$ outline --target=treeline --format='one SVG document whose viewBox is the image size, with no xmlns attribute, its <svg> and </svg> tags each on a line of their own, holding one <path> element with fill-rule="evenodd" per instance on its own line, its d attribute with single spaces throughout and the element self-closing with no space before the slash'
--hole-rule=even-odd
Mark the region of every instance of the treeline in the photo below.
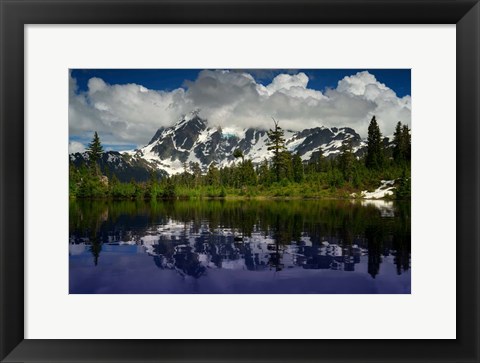
<svg viewBox="0 0 480 363">
<path fill-rule="evenodd" d="M 301 157 L 288 151 L 285 145 L 284 132 L 274 119 L 274 127 L 267 132 L 269 141 L 267 146 L 273 155 L 270 161 L 266 159 L 257 166 L 244 156 L 240 148 L 234 151 L 235 162 L 231 166 L 219 167 L 214 161 L 204 173 L 198 163 L 184 163 L 183 172 L 169 177 L 159 178 L 153 170 L 149 181 L 140 183 L 132 180 L 128 183 L 121 183 L 116 176 L 108 170 L 101 171 L 97 161 L 103 151 L 97 132 L 87 149 L 88 163 L 78 168 L 70 164 L 70 196 L 80 198 L 147 199 L 159 199 L 239 196 L 256 197 L 260 196 L 279 197 L 350 197 L 351 193 L 378 188 L 381 180 L 395 180 L 396 191 L 394 198 L 399 199 L 410 199 L 411 134 L 407 125 L 397 124 L 392 147 L 388 147 L 374 116 L 369 124 L 366 153 L 360 157 L 355 155 L 351 142 L 345 141 L 338 156 L 334 158 L 326 158 L 320 150 L 315 152 L 313 157 L 308 162 L 302 161 Z"/>
</svg>

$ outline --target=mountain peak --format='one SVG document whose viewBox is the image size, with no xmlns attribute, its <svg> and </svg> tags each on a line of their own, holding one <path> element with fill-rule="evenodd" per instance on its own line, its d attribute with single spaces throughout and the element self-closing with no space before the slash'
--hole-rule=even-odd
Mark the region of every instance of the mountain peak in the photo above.
<svg viewBox="0 0 480 363">
<path fill-rule="evenodd" d="M 206 122 L 207 120 L 201 118 L 199 115 L 200 109 L 196 109 L 185 115 L 182 115 L 182 116 L 176 124 L 172 126 L 175 132 L 180 129 L 187 127 L 193 127 L 198 129 L 202 129 L 202 130 L 206 128 Z"/>
<path fill-rule="evenodd" d="M 220 167 L 230 165 L 236 160 L 233 155 L 234 149 L 240 149 L 246 158 L 257 164 L 272 157 L 272 153 L 268 148 L 268 136 L 265 130 L 251 127 L 243 129 L 239 129 L 232 125 L 224 127 L 215 127 L 207 124 L 206 120 L 201 118 L 197 109 L 181 117 L 177 123 L 169 128 L 159 129 L 149 145 L 145 147 L 140 155 L 152 161 L 158 162 L 159 167 L 171 175 L 182 171 L 184 163 L 197 163 L 205 170 L 211 162 L 216 162 Z M 285 140 L 288 151 L 299 154 L 303 161 L 307 161 L 320 152 L 326 157 L 334 157 L 339 155 L 343 141 L 347 140 L 351 141 L 355 152 L 361 153 L 365 144 L 354 130 L 348 127 L 328 128 L 322 126 L 299 131 L 285 130 Z"/>
<path fill-rule="evenodd" d="M 199 115 L 200 111 L 201 110 L 197 108 L 186 114 L 184 114 L 182 115 L 174 126 L 177 126 L 182 125 L 189 122 L 193 120 L 200 119 L 198 120 L 204 121 Z"/>
<path fill-rule="evenodd" d="M 181 117 L 174 125 L 167 127 L 159 127 L 149 144 L 137 150 L 127 151 L 121 153 L 125 165 L 137 166 L 144 165 L 170 175 L 183 172 L 184 168 L 196 163 L 205 171 L 213 161 L 220 167 L 228 166 L 237 161 L 233 155 L 236 149 L 240 149 L 243 153 L 245 160 L 251 160 L 255 165 L 272 158 L 272 151 L 268 149 L 269 140 L 267 131 L 262 128 L 240 128 L 235 125 L 224 125 L 220 127 L 208 125 L 207 120 L 200 117 L 200 110 L 196 109 Z M 284 134 L 286 147 L 289 152 L 299 155 L 303 161 L 307 162 L 321 154 L 329 159 L 340 155 L 343 142 L 347 140 L 352 144 L 353 152 L 360 157 L 365 151 L 366 143 L 354 129 L 347 127 L 330 127 L 318 126 L 313 128 L 296 131 L 287 129 Z M 105 162 L 113 163 L 116 159 L 112 156 Z M 112 168 L 120 168 L 112 164 Z"/>
<path fill-rule="evenodd" d="M 162 125 L 156 132 L 152 138 L 148 143 L 147 145 L 149 145 L 151 144 L 160 138 L 161 135 L 164 131 L 165 129 Z"/>
</svg>

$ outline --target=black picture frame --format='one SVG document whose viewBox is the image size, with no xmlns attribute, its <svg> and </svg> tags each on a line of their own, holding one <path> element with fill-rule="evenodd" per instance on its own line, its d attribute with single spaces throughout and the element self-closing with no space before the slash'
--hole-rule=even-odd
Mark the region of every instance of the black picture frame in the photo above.
<svg viewBox="0 0 480 363">
<path fill-rule="evenodd" d="M 174 361 L 203 362 L 318 362 L 479 362 L 479 188 L 480 18 L 480 6 L 477 0 L 405 0 L 344 0 L 340 1 L 324 0 L 311 1 L 193 0 L 125 0 L 76 1 L 62 0 L 0 0 L 1 23 L 0 126 L 0 254 L 1 258 L 0 325 L 0 359 L 5 362 L 94 362 Z M 226 24 L 294 24 L 456 24 L 457 98 L 456 139 L 457 221 L 457 340 L 196 340 L 28 340 L 24 339 L 24 157 L 24 24 L 155 24 L 159 23 Z"/>
</svg>

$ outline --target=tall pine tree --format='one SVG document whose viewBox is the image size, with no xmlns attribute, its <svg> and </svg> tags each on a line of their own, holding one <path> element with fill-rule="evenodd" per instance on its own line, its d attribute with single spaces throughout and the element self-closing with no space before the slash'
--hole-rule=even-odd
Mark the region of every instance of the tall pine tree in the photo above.
<svg viewBox="0 0 480 363">
<path fill-rule="evenodd" d="M 247 160 L 243 162 L 242 163 L 239 169 L 240 169 L 241 173 L 241 186 L 248 185 L 256 185 L 257 181 L 257 177 L 253 164 L 251 160 Z"/>
<path fill-rule="evenodd" d="M 207 184 L 215 187 L 219 185 L 220 183 L 220 174 L 219 170 L 215 161 L 214 161 L 210 164 L 206 177 Z"/>
<path fill-rule="evenodd" d="M 98 173 L 99 173 L 98 164 L 98 162 L 103 152 L 103 147 L 100 141 L 100 139 L 97 132 L 95 130 L 94 136 L 91 142 L 88 146 L 86 150 L 88 157 L 90 167 Z"/>
<path fill-rule="evenodd" d="M 297 153 L 292 157 L 292 161 L 293 177 L 294 181 L 298 183 L 303 181 L 304 177 L 304 169 L 302 160 L 299 154 Z"/>
<path fill-rule="evenodd" d="M 355 165 L 355 156 L 353 152 L 351 142 L 347 140 L 348 141 L 344 141 L 341 147 L 341 152 L 339 156 L 339 165 L 343 175 L 344 179 L 348 182 L 352 182 L 353 180 Z"/>
<path fill-rule="evenodd" d="M 408 162 L 410 162 L 411 158 L 411 139 L 410 130 L 407 125 L 403 125 L 402 130 L 402 139 L 404 144 L 405 154 L 405 160 Z"/>
<path fill-rule="evenodd" d="M 384 154 L 382 138 L 381 132 L 377 122 L 375 116 L 373 116 L 368 128 L 367 148 L 367 152 L 365 161 L 367 168 L 377 170 L 382 168 L 384 164 Z"/>
<path fill-rule="evenodd" d="M 282 175 L 282 171 L 286 170 L 287 164 L 286 155 L 285 151 L 286 151 L 285 143 L 284 132 L 279 125 L 278 121 L 277 121 L 272 117 L 274 124 L 274 130 L 270 129 L 267 133 L 269 139 L 267 145 L 269 151 L 273 151 L 272 166 L 275 176 L 276 181 L 280 181 Z"/>
<path fill-rule="evenodd" d="M 396 163 L 400 163 L 401 162 L 403 158 L 402 151 L 402 125 L 400 121 L 397 124 L 395 129 L 393 142 L 394 146 L 393 151 L 393 158 Z"/>
<path fill-rule="evenodd" d="M 267 159 L 264 159 L 261 164 L 257 167 L 258 181 L 260 184 L 265 185 L 269 185 L 270 183 L 270 172 L 269 165 Z"/>
<path fill-rule="evenodd" d="M 395 130 L 393 143 L 394 143 L 393 157 L 396 164 L 402 165 L 406 163 L 410 162 L 411 154 L 411 140 L 410 131 L 407 125 L 402 126 L 401 122 L 398 122 Z"/>
<path fill-rule="evenodd" d="M 194 186 L 197 187 L 201 181 L 202 171 L 202 170 L 199 163 L 197 162 L 190 162 L 189 166 L 194 178 Z"/>
</svg>

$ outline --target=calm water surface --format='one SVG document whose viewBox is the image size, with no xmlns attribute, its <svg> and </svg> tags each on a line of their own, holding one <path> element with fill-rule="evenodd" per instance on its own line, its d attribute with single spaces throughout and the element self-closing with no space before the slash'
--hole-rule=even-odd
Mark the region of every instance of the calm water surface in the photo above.
<svg viewBox="0 0 480 363">
<path fill-rule="evenodd" d="M 410 205 L 381 201 L 225 201 L 211 201 L 139 202 L 74 201 L 70 203 L 69 262 L 69 289 L 72 294 L 143 293 L 193 294 L 244 293 L 250 294 L 281 293 L 305 294 L 310 293 L 345 294 L 410 293 L 411 278 L 410 269 Z"/>
</svg>

